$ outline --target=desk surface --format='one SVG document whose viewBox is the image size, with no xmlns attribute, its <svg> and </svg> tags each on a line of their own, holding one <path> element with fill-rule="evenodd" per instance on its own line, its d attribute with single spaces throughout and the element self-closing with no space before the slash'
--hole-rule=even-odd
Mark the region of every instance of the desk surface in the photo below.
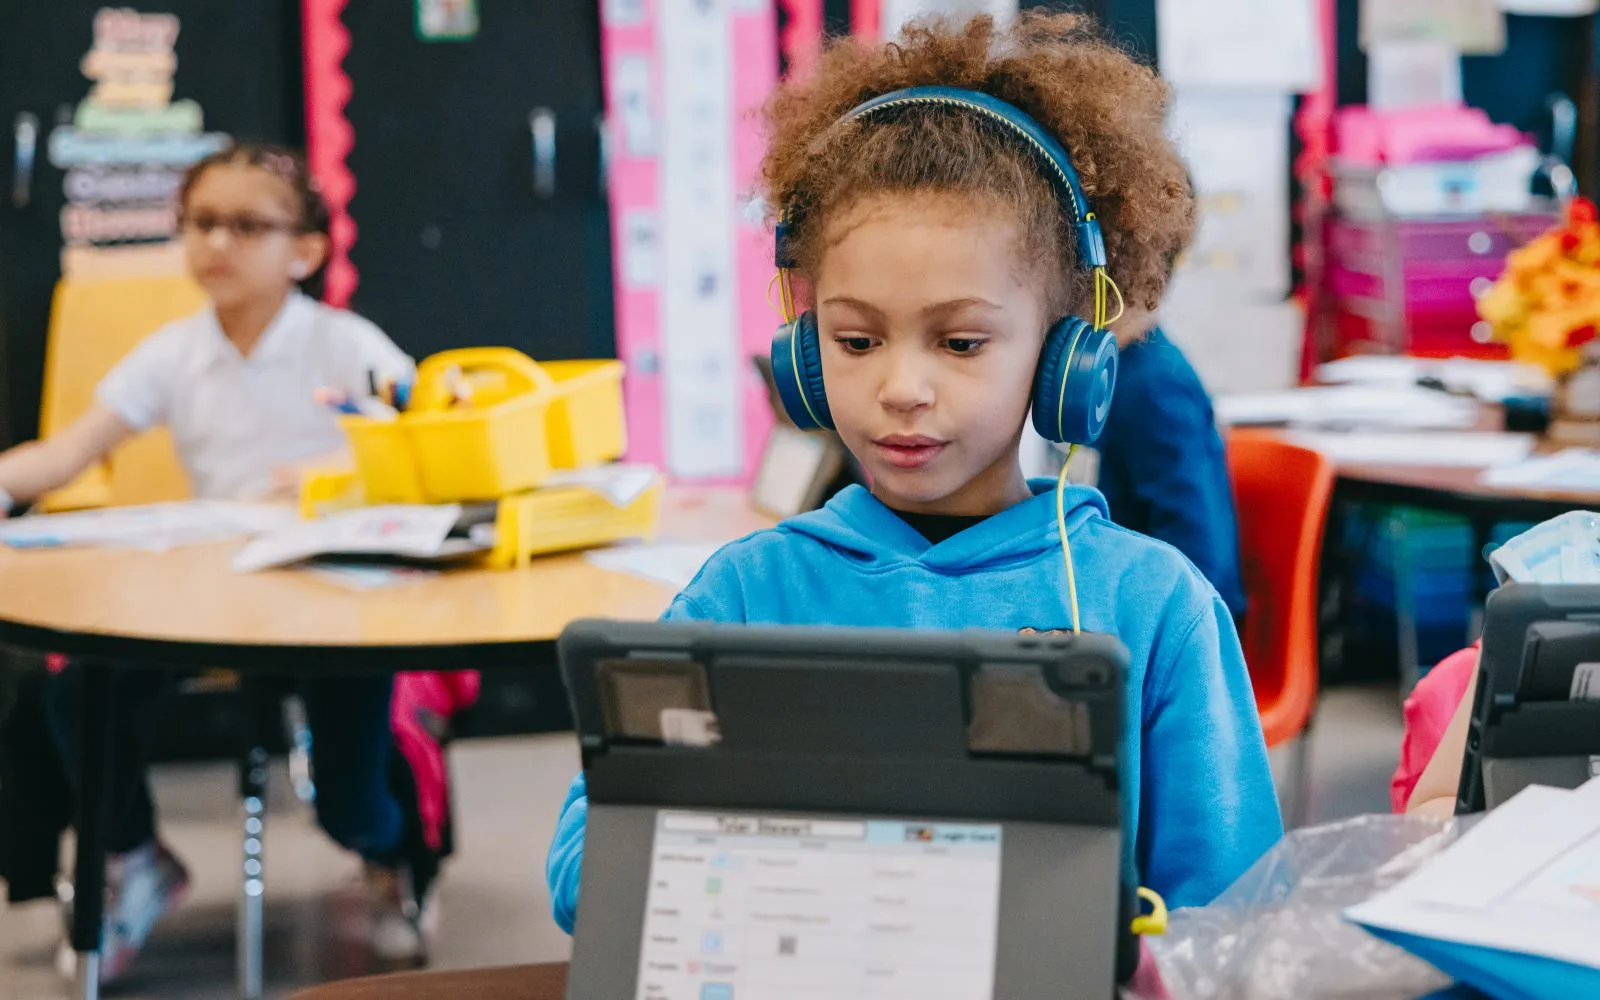
<svg viewBox="0 0 1600 1000">
<path fill-rule="evenodd" d="M 475 1000 L 564 1000 L 567 963 L 456 971 L 404 973 L 360 978 L 326 984 L 295 993 L 289 1000 L 457 1000 L 462 997 L 471 997 Z"/>
<path fill-rule="evenodd" d="M 1384 485 L 1492 501 L 1536 503 L 1570 507 L 1587 507 L 1600 505 L 1600 493 L 1554 490 L 1526 487 L 1504 487 L 1487 485 L 1479 481 L 1484 469 L 1467 467 L 1434 467 L 1423 465 L 1345 463 L 1339 465 L 1337 472 L 1340 479 L 1356 483 Z"/>
<path fill-rule="evenodd" d="M 1401 503 L 1429 498 L 1453 501 L 1457 504 L 1506 509 L 1508 520 L 1524 516 L 1540 519 L 1558 514 L 1567 509 L 1600 506 L 1600 493 L 1486 485 L 1479 480 L 1485 467 L 1429 466 L 1421 462 L 1417 464 L 1340 462 L 1335 470 L 1342 485 L 1352 488 L 1348 492 L 1370 497 L 1374 500 Z M 1504 427 L 1504 414 L 1498 406 L 1483 405 L 1474 431 L 1497 431 Z M 1282 430 L 1262 428 L 1238 428 L 1233 433 L 1283 436 Z M 1540 453 L 1559 451 L 1563 446 L 1545 441 L 1537 448 Z"/>
<path fill-rule="evenodd" d="M 0 548 L 0 641 L 86 655 L 133 656 L 190 661 L 241 649 L 270 649 L 280 656 L 341 649 L 445 651 L 506 644 L 521 645 L 552 642 L 569 622 L 582 617 L 655 618 L 674 596 L 671 588 L 640 577 L 595 568 L 578 553 L 537 559 L 527 570 L 460 570 L 372 591 L 352 591 L 293 569 L 238 575 L 228 565 L 240 542 L 153 552 L 96 548 L 20 552 Z M 671 491 L 664 500 L 659 537 L 663 540 L 721 543 L 770 525 L 771 520 L 751 509 L 742 491 Z M 226 657 L 209 661 L 213 666 L 240 666 Z"/>
</svg>

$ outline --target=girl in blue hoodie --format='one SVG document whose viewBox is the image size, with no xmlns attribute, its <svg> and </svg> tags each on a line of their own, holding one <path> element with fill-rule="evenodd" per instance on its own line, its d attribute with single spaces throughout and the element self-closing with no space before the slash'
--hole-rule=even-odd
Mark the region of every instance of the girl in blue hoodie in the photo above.
<svg viewBox="0 0 1600 1000">
<path fill-rule="evenodd" d="M 668 609 L 667 618 L 763 624 L 1051 631 L 1079 629 L 1116 636 L 1130 652 L 1123 733 L 1125 869 L 1176 907 L 1207 904 L 1280 837 L 1281 825 L 1249 679 L 1231 617 L 1216 591 L 1176 549 L 1113 524 L 1097 491 L 1024 479 L 1017 456 L 1036 377 L 1061 320 L 1101 303 L 1095 327 L 1106 325 L 1100 262 L 1133 308 L 1155 309 L 1166 280 L 1166 264 L 1192 235 L 1195 212 L 1183 165 L 1161 131 L 1169 91 L 1155 75 L 1100 38 L 1091 21 L 1081 16 L 1025 14 L 1004 30 L 982 15 L 962 25 L 923 22 L 906 30 L 896 44 L 874 48 L 844 40 L 830 47 L 810 79 L 784 85 L 767 109 L 771 143 L 763 168 L 769 204 L 779 207 L 779 263 L 797 280 L 811 334 L 779 343 L 817 383 L 787 408 L 836 429 L 873 484 L 840 492 L 826 507 L 724 547 Z M 570 932 L 578 903 L 587 802 L 581 775 L 570 788 L 546 865 L 556 918 Z M 992 120 L 981 104 L 996 97 L 1021 111 L 1068 151 L 1103 238 L 1063 195 L 1066 182 L 1034 137 Z M 863 115 L 862 102 L 917 87 L 953 88 L 890 101 Z M 1085 419 L 1104 421 L 1106 398 Z"/>
</svg>

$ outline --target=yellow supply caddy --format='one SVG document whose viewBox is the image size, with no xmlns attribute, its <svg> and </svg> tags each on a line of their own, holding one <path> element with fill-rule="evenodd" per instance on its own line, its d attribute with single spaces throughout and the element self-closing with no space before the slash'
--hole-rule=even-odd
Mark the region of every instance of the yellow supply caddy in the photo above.
<svg viewBox="0 0 1600 1000">
<path fill-rule="evenodd" d="M 495 546 L 483 559 L 496 569 L 524 565 L 532 555 L 600 545 L 625 538 L 654 536 L 661 490 L 658 481 L 622 507 L 594 490 L 570 485 L 540 489 L 553 471 L 596 466 L 620 457 L 626 446 L 620 361 L 581 360 L 540 363 L 510 348 L 472 348 L 443 352 L 422 361 L 407 408 L 388 419 L 352 415 L 341 418 L 354 458 L 355 470 L 311 474 L 303 484 L 300 511 L 309 518 L 363 504 L 497 502 Z"/>
</svg>

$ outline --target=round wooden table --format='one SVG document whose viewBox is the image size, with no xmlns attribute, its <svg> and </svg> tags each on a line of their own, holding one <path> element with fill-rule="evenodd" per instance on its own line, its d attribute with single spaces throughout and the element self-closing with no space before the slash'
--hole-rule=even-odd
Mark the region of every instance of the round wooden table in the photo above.
<svg viewBox="0 0 1600 1000">
<path fill-rule="evenodd" d="M 82 761 L 72 941 L 79 954 L 80 993 L 88 1000 L 98 996 L 98 954 L 104 884 L 107 780 L 111 767 L 115 672 L 123 665 L 228 668 L 251 674 L 471 669 L 553 669 L 555 643 L 565 626 L 580 618 L 655 619 L 665 610 L 675 591 L 661 582 L 596 568 L 577 553 L 545 557 L 520 570 L 462 569 L 375 590 L 350 591 L 294 569 L 239 574 L 229 564 L 241 542 L 157 551 L 99 548 L 16 551 L 0 548 L 0 642 L 33 650 L 69 654 L 83 665 Z M 740 491 L 670 491 L 663 500 L 659 539 L 719 544 L 769 526 L 773 520 L 754 511 Z M 239 990 L 251 1000 L 261 994 L 261 893 L 246 891 L 242 898 L 239 943 Z M 245 765 L 240 788 L 246 803 L 246 862 L 260 863 L 259 809 L 265 794 L 265 769 Z M 259 822 L 253 835 L 248 826 L 252 807 Z"/>
<path fill-rule="evenodd" d="M 322 985 L 292 994 L 289 1000 L 456 1000 L 463 997 L 472 1000 L 564 1000 L 568 966 L 565 962 L 477 970 L 407 973 L 359 978 Z"/>
<path fill-rule="evenodd" d="M 240 575 L 229 568 L 239 542 L 153 552 L 112 548 L 13 550 L 0 547 L 0 641 L 31 649 L 87 657 L 191 667 L 317 668 L 397 670 L 487 666 L 485 658 L 516 664 L 519 652 L 553 642 L 573 619 L 596 616 L 644 619 L 658 617 L 674 594 L 670 587 L 641 577 L 596 568 L 580 552 L 539 558 L 524 570 L 458 570 L 368 591 L 349 590 L 292 568 Z M 740 491 L 670 491 L 663 500 L 658 536 L 663 540 L 721 543 L 772 525 L 772 519 L 753 511 Z"/>
</svg>

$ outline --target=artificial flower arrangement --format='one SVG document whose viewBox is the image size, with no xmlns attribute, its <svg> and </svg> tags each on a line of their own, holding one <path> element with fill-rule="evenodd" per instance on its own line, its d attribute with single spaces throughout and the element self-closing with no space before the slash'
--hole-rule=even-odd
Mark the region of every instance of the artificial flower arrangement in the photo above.
<svg viewBox="0 0 1600 1000">
<path fill-rule="evenodd" d="M 1505 271 L 1493 287 L 1478 299 L 1478 315 L 1492 325 L 1495 339 L 1508 345 L 1513 359 L 1539 364 L 1557 378 L 1575 371 L 1583 362 L 1584 346 L 1596 339 L 1600 326 L 1600 224 L 1595 203 L 1582 197 L 1568 203 L 1563 223 L 1508 254 Z"/>
<path fill-rule="evenodd" d="M 1566 207 L 1564 222 L 1508 255 L 1505 272 L 1477 302 L 1478 315 L 1491 324 L 1495 339 L 1507 344 L 1513 360 L 1535 364 L 1548 371 L 1556 381 L 1556 393 L 1552 400 L 1553 434 L 1560 437 L 1558 424 L 1575 421 L 1592 425 L 1600 420 L 1600 251 L 1600 217 L 1594 201 L 1574 197 Z"/>
</svg>

